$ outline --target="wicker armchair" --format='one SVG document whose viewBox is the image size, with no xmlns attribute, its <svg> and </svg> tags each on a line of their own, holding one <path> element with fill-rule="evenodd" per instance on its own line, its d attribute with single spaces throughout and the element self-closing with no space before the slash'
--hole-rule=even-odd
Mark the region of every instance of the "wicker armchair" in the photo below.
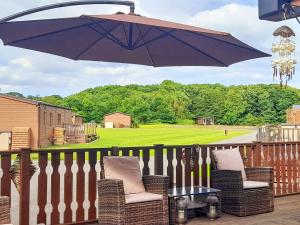
<svg viewBox="0 0 300 225">
<path fill-rule="evenodd" d="M 273 168 L 245 168 L 246 175 L 247 177 L 247 181 L 252 181 L 265 182 L 269 184 L 269 186 L 253 188 L 244 188 L 245 182 L 243 182 L 242 175 L 241 171 L 227 170 L 218 170 L 216 169 L 211 171 L 211 175 L 212 187 L 222 190 L 222 210 L 226 213 L 238 216 L 245 216 L 258 214 L 262 213 L 271 212 L 274 210 L 274 206 L 273 199 L 274 199 L 273 192 L 274 181 Z M 215 168 L 215 162 L 213 157 L 213 164 Z"/>
<path fill-rule="evenodd" d="M 146 192 L 155 194 L 162 195 L 162 199 L 158 200 L 136 202 L 132 203 L 126 203 L 126 194 L 125 196 L 123 181 L 119 179 L 102 179 L 98 181 L 98 212 L 99 224 L 104 225 L 169 225 L 168 198 L 167 192 L 168 188 L 169 178 L 165 176 L 152 176 L 143 176 L 143 182 Z"/>
<path fill-rule="evenodd" d="M 0 224 L 10 224 L 10 204 L 9 197 L 3 196 L 1 196 L 0 199 Z"/>
</svg>

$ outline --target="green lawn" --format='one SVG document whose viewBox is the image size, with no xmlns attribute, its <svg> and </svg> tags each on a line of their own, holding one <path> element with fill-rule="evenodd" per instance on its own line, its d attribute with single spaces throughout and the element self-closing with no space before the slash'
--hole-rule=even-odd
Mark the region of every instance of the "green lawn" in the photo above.
<svg viewBox="0 0 300 225">
<path fill-rule="evenodd" d="M 118 146 L 122 147 L 139 146 L 150 146 L 154 144 L 177 145 L 202 144 L 206 144 L 232 138 L 240 135 L 247 134 L 251 132 L 250 128 L 232 128 L 228 127 L 229 133 L 226 137 L 224 131 L 224 127 L 217 126 L 207 127 L 192 125 L 144 125 L 139 128 L 133 129 L 106 129 L 102 128 L 98 129 L 98 134 L 101 138 L 94 142 L 86 144 L 76 144 L 60 146 L 55 146 L 55 148 L 92 148 L 107 147 Z"/>
</svg>

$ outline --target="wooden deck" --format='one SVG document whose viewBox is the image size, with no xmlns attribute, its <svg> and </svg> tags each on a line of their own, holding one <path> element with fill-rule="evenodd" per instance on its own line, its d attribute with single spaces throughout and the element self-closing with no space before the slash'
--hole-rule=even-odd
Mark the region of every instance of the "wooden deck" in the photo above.
<svg viewBox="0 0 300 225">
<path fill-rule="evenodd" d="M 186 225 L 203 225 L 201 224 L 210 225 L 300 225 L 300 194 L 296 195 L 291 195 L 291 196 L 275 198 L 275 211 L 271 213 L 267 213 L 253 216 L 244 217 L 240 217 L 232 216 L 227 214 L 223 214 L 222 217 L 217 220 L 213 221 L 208 220 L 205 216 L 193 219 Z M 89 225 L 99 225 L 94 223 Z"/>
<path fill-rule="evenodd" d="M 271 213 L 267 213 L 253 216 L 244 217 L 240 217 L 232 216 L 227 214 L 223 214 L 222 217 L 215 221 L 210 221 L 205 217 L 196 218 L 187 225 L 198 225 L 202 224 L 211 225 L 274 225 L 300 225 L 300 195 L 290 195 L 292 196 L 275 198 L 275 211 Z"/>
</svg>

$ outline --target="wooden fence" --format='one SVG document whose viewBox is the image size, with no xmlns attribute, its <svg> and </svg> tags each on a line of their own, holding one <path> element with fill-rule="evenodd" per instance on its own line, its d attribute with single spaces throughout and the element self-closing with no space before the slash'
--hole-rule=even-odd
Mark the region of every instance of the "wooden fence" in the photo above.
<svg viewBox="0 0 300 225">
<path fill-rule="evenodd" d="M 140 162 L 143 174 L 164 174 L 170 176 L 170 188 L 174 185 L 179 186 L 201 185 L 210 187 L 210 155 L 212 150 L 219 149 L 239 148 L 245 162 L 246 167 L 270 166 L 274 168 L 275 184 L 275 195 L 279 196 L 296 193 L 300 193 L 300 142 L 292 142 L 288 143 L 257 143 L 214 145 L 170 146 L 159 145 L 144 147 L 132 147 L 100 149 L 60 150 L 33 150 L 25 149 L 21 151 L 0 152 L 1 158 L 1 186 L 0 195 L 12 196 L 11 182 L 8 171 L 16 154 L 21 154 L 21 190 L 19 202 L 19 225 L 40 224 L 67 224 L 72 222 L 91 221 L 97 219 L 97 197 L 96 182 L 99 178 L 100 172 L 100 164 L 106 155 L 140 156 Z M 30 181 L 29 163 L 30 158 L 39 169 Z M 16 211 L 12 216 L 17 216 Z M 14 204 L 19 201 L 14 200 Z"/>
<path fill-rule="evenodd" d="M 85 135 L 97 135 L 97 124 L 93 122 L 89 122 L 91 123 L 85 123 L 84 126 Z"/>
<path fill-rule="evenodd" d="M 257 141 L 264 142 L 300 142 L 300 127 L 298 126 L 287 125 L 285 126 L 274 126 L 260 127 L 258 130 L 257 137 Z"/>
</svg>

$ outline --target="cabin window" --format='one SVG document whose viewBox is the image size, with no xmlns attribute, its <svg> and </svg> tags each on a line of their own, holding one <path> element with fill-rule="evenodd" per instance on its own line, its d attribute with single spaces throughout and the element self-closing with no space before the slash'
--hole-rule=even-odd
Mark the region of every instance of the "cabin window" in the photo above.
<svg viewBox="0 0 300 225">
<path fill-rule="evenodd" d="M 50 113 L 50 126 L 54 125 L 53 124 L 53 113 Z"/>
<path fill-rule="evenodd" d="M 58 114 L 57 117 L 57 121 L 58 125 L 61 125 L 61 114 Z"/>
<path fill-rule="evenodd" d="M 47 121 L 47 112 L 44 112 L 44 125 L 46 125 Z"/>
</svg>

